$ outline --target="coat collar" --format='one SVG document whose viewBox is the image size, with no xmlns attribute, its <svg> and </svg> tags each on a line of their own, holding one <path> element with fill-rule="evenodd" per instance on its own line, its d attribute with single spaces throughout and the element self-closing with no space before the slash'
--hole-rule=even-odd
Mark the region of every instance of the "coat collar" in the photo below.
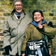
<svg viewBox="0 0 56 56">
<path fill-rule="evenodd" d="M 18 24 L 20 24 L 21 21 L 25 16 L 23 12 L 20 17 L 22 19 L 20 19 L 18 23 L 18 21 L 14 14 L 12 15 L 12 19 Z"/>
</svg>

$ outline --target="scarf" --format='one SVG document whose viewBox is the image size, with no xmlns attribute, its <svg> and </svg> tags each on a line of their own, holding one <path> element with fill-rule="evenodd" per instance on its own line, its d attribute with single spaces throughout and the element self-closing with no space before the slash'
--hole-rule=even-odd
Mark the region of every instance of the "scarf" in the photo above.
<svg viewBox="0 0 56 56">
<path fill-rule="evenodd" d="M 15 13 L 17 16 L 21 16 L 22 12 L 19 13 L 15 11 Z"/>
<path fill-rule="evenodd" d="M 31 24 L 37 27 L 38 27 L 38 24 L 34 21 L 32 21 Z M 42 21 L 41 25 L 45 23 L 46 23 L 45 19 L 44 21 Z"/>
</svg>

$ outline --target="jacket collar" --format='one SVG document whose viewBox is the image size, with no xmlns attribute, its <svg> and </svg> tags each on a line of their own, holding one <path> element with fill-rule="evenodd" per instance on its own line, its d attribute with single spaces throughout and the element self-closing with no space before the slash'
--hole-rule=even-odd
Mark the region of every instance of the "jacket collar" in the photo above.
<svg viewBox="0 0 56 56">
<path fill-rule="evenodd" d="M 20 17 L 22 19 L 20 19 L 18 23 L 18 21 L 14 14 L 13 13 L 12 18 L 18 25 L 25 16 L 23 12 Z"/>
</svg>

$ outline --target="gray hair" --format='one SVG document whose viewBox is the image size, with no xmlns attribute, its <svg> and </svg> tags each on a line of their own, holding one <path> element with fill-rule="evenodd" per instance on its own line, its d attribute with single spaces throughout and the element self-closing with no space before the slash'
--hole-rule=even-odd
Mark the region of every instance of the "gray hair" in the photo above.
<svg viewBox="0 0 56 56">
<path fill-rule="evenodd" d="M 13 2 L 13 6 L 16 2 L 21 2 L 22 4 L 22 1 L 20 0 L 16 0 Z"/>
</svg>

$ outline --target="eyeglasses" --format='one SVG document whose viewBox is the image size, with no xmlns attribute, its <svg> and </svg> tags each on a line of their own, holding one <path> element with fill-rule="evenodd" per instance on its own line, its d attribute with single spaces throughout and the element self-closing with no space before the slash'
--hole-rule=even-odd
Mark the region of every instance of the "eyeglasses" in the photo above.
<svg viewBox="0 0 56 56">
<path fill-rule="evenodd" d="M 16 6 L 22 6 L 22 4 L 15 4 L 17 5 L 13 5 Z"/>
</svg>

